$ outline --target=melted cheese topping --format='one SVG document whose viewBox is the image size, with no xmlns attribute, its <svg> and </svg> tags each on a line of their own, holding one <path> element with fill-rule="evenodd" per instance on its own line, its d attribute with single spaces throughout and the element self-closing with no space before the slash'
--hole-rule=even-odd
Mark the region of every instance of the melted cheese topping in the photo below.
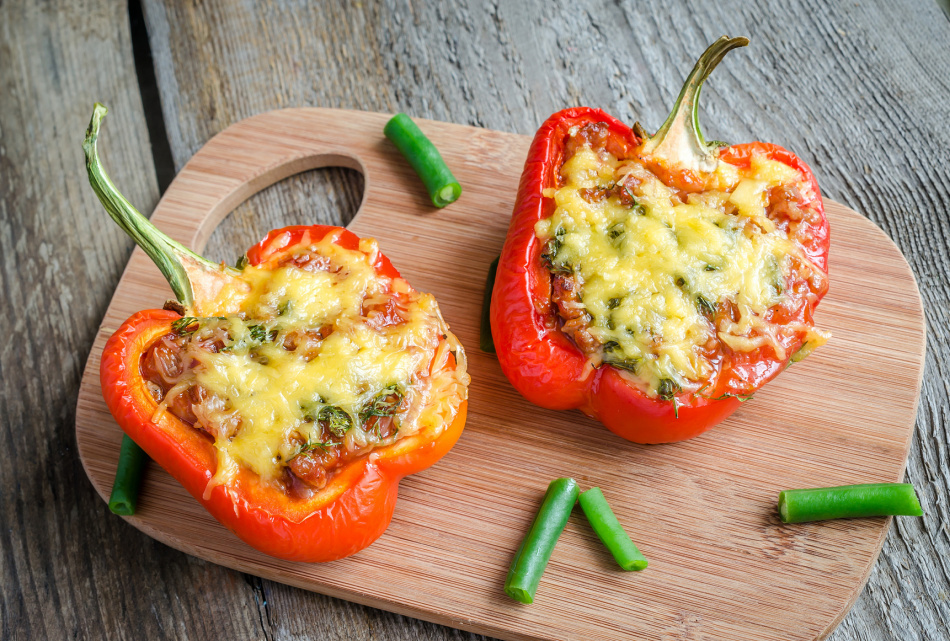
<svg viewBox="0 0 950 641">
<path fill-rule="evenodd" d="M 323 407 L 342 409 L 351 420 L 341 445 L 362 452 L 384 443 L 364 432 L 362 412 L 378 395 L 395 386 L 405 398 L 394 418 L 398 431 L 392 440 L 451 423 L 465 397 L 468 382 L 463 349 L 445 325 L 433 296 L 411 291 L 405 280 L 380 277 L 372 266 L 378 252 L 375 242 L 364 239 L 358 251 L 338 246 L 332 235 L 297 251 L 320 257 L 315 268 L 301 269 L 292 262 L 272 270 L 247 265 L 241 278 L 250 286 L 237 314 L 215 319 L 203 320 L 185 353 L 197 362 L 193 381 L 222 401 L 212 424 L 232 427 L 214 435 L 219 467 L 206 492 L 216 484 L 227 483 L 242 465 L 269 482 L 279 478 L 285 463 L 301 452 L 301 437 L 311 444 L 325 440 L 322 428 L 315 418 Z M 226 329 L 227 344 L 217 351 L 201 348 L 202 331 L 219 333 Z M 286 344 L 296 336 L 308 336 L 310 349 L 288 349 Z"/>
<path fill-rule="evenodd" d="M 736 351 L 749 351 L 770 344 L 782 360 L 786 355 L 765 312 L 786 300 L 785 289 L 794 258 L 814 269 L 799 249 L 767 215 L 770 189 L 786 186 L 807 190 L 796 169 L 756 155 L 745 172 L 722 161 L 710 179 L 712 187 L 701 193 L 682 194 L 666 185 L 638 160 L 620 162 L 607 152 L 582 145 L 561 167 L 562 187 L 545 191 L 556 203 L 554 215 L 535 224 L 536 235 L 546 246 L 545 254 L 554 273 L 568 274 L 580 284 L 579 303 L 589 316 L 588 332 L 601 347 L 599 354 L 590 354 L 595 366 L 604 361 L 633 372 L 648 393 L 668 398 L 677 390 L 696 390 L 716 375 L 717 341 Z M 714 324 L 715 312 L 725 304 L 733 306 L 739 318 Z M 827 338 L 816 333 L 819 344 Z"/>
</svg>

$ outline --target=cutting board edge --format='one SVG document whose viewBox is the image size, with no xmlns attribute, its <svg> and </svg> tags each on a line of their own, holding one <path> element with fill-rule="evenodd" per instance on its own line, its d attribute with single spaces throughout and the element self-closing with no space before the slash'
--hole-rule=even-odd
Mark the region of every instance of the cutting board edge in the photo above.
<svg viewBox="0 0 950 641">
<path fill-rule="evenodd" d="M 278 571 L 263 571 L 252 564 L 231 563 L 220 559 L 213 562 L 235 569 L 261 575 L 267 574 L 268 578 L 307 589 L 318 591 L 395 612 L 476 632 L 509 638 L 538 638 L 530 636 L 512 636 L 512 631 L 442 616 L 428 610 L 401 607 L 397 602 L 384 600 L 357 592 L 342 591 L 335 588 L 327 590 L 325 586 L 317 588 L 302 581 L 288 581 L 286 577 L 281 577 Z M 920 352 L 925 355 L 926 343 L 926 323 L 923 314 L 923 307 L 917 284 L 910 266 L 894 242 L 872 221 L 843 205 L 826 200 L 826 204 L 833 204 L 858 216 L 875 229 L 894 249 L 901 258 L 915 289 L 917 318 L 920 328 Z M 227 206 L 227 210 L 220 213 L 219 222 L 235 207 L 254 194 L 272 184 L 291 175 L 319 167 L 330 166 L 331 162 L 311 165 L 304 163 L 286 173 L 264 173 L 262 179 L 251 188 L 237 195 L 233 195 Z M 867 580 L 880 553 L 889 528 L 890 519 L 886 526 L 882 527 L 876 541 L 876 550 L 865 568 L 863 580 L 855 588 L 847 604 L 842 607 L 839 614 L 817 638 L 824 638 L 837 626 L 854 604 Z M 182 540 L 151 527 L 143 520 L 135 517 L 125 519 L 139 530 L 160 541 L 184 552 L 202 558 L 209 558 L 206 554 Z M 98 375 L 93 369 L 94 358 L 105 339 L 107 312 L 84 370 L 78 403 L 91 393 L 88 387 L 87 377 Z M 80 413 L 77 407 L 77 443 L 82 463 L 86 473 L 97 492 L 107 501 L 109 488 L 107 484 L 110 479 L 100 479 L 104 484 L 100 487 L 89 467 L 84 444 L 79 438 L 79 424 Z M 361 163 L 354 168 L 362 172 L 367 182 L 360 208 L 361 212 L 366 203 L 370 192 L 370 176 Z M 913 424 L 907 434 L 904 445 L 903 465 L 905 470 L 914 433 Z M 922 360 L 918 372 L 915 399 L 915 417 L 919 402 L 919 394 L 924 369 Z M 216 225 L 208 225 L 203 221 L 194 234 L 199 234 L 203 226 L 211 228 L 206 232 L 208 236 Z M 419 121 L 425 130 L 425 123 L 436 124 L 450 124 L 433 121 Z M 304 112 L 322 110 L 309 108 L 294 110 Z M 214 137 L 216 139 L 237 125 L 235 125 Z M 156 210 L 156 216 L 162 208 L 163 198 Z M 518 135 L 498 131 L 508 137 Z M 110 311 L 115 303 L 113 298 L 109 306 Z M 343 155 L 352 158 L 359 158 L 350 154 Z M 363 112 L 354 111 L 346 113 L 359 114 Z M 271 112 L 254 118 L 275 113 Z M 358 213 L 353 222 L 359 218 Z M 182 173 L 188 168 L 187 164 Z"/>
</svg>

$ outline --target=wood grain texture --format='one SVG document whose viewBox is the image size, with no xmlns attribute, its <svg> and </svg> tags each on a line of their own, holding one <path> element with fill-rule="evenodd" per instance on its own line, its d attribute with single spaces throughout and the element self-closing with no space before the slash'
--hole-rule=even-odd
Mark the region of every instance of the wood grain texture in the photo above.
<svg viewBox="0 0 950 641">
<path fill-rule="evenodd" d="M 950 637 L 950 570 L 942 559 L 950 558 L 950 469 L 947 424 L 950 395 L 950 239 L 950 141 L 946 78 L 950 77 L 950 23 L 934 4 L 914 0 L 828 3 L 814 0 L 763 3 L 687 1 L 557 2 L 366 2 L 346 7 L 280 2 L 187 5 L 145 0 L 146 14 L 171 145 L 179 168 L 210 136 L 241 118 L 281 106 L 305 105 L 407 112 L 411 115 L 530 134 L 551 111 L 581 103 L 604 108 L 630 123 L 639 118 L 648 129 L 659 125 L 694 59 L 710 41 L 724 33 L 750 35 L 752 47 L 730 55 L 704 91 L 704 124 L 711 137 L 734 141 L 770 140 L 797 151 L 813 166 L 825 194 L 855 208 L 877 222 L 900 247 L 920 281 L 930 338 L 920 411 L 906 478 L 920 489 L 928 516 L 894 526 L 863 594 L 832 640 L 940 640 Z M 303 605 L 307 599 L 274 585 L 284 607 L 263 609 L 282 622 L 267 631 L 285 639 L 307 626 L 349 620 L 348 605 L 314 617 Z M 279 186 L 278 206 L 255 198 L 256 229 L 239 243 L 231 241 L 230 218 L 210 241 L 210 253 L 226 256 L 272 227 L 297 219 Z M 420 632 L 407 620 L 385 628 L 392 638 L 421 634 L 454 635 L 450 630 Z"/>
<path fill-rule="evenodd" d="M 882 226 L 907 257 L 920 283 L 929 329 L 928 361 L 907 478 L 919 488 L 927 516 L 893 525 L 865 590 L 831 640 L 943 640 L 950 637 L 950 524 L 947 410 L 950 398 L 950 135 L 949 131 L 950 23 L 928 0 L 837 2 L 794 0 L 767 3 L 646 0 L 500 3 L 475 1 L 326 3 L 267 1 L 181 3 L 146 0 L 146 12 L 163 107 L 178 168 L 214 134 L 242 118 L 278 107 L 304 105 L 386 110 L 530 135 L 550 111 L 583 102 L 656 128 L 698 52 L 722 33 L 751 35 L 752 47 L 730 55 L 704 92 L 704 125 L 712 138 L 774 140 L 800 153 L 815 169 L 825 194 L 857 209 Z M 108 514 L 83 475 L 73 444 L 74 409 L 83 361 L 132 245 L 106 221 L 84 181 L 79 144 L 91 101 L 102 98 L 112 109 L 103 153 L 119 186 L 148 214 L 158 197 L 132 65 L 124 3 L 91 0 L 37 3 L 5 0 L 0 7 L 0 278 L 13 311 L 0 319 L 5 338 L 0 358 L 0 638 L 204 638 L 468 640 L 477 636 L 224 570 L 155 542 Z M 355 172 L 317 171 L 266 190 L 229 217 L 208 243 L 211 256 L 227 260 L 275 226 L 308 220 L 347 221 L 356 210 L 362 184 Z M 698 638 L 685 617 L 680 638 Z"/>
<path fill-rule="evenodd" d="M 471 394 L 466 432 L 453 452 L 432 469 L 403 481 L 400 503 L 388 532 L 368 549 L 349 559 L 323 565 L 282 562 L 253 551 L 221 527 L 162 470 L 151 470 L 133 525 L 171 546 L 224 565 L 313 590 L 508 639 L 658 639 L 692 630 L 705 639 L 812 640 L 824 636 L 843 616 L 860 591 L 886 535 L 889 519 L 783 527 L 773 509 L 780 488 L 900 480 L 912 437 L 924 351 L 924 328 L 920 298 L 908 266 L 891 241 L 867 219 L 831 201 L 826 206 L 836 239 L 830 264 L 831 286 L 816 319 L 834 333 L 834 341 L 756 394 L 756 399 L 707 436 L 671 446 L 639 446 L 625 442 L 577 412 L 545 412 L 521 399 L 506 381 L 493 356 L 470 353 Z M 477 345 L 484 276 L 505 235 L 528 137 L 445 123 L 421 122 L 466 190 L 464 198 L 445 210 L 433 210 L 417 178 L 381 133 L 388 115 L 337 110 L 295 109 L 266 113 L 235 124 L 211 140 L 183 168 L 155 210 L 154 223 L 199 252 L 220 220 L 246 197 L 289 174 L 321 166 L 340 165 L 361 169 L 367 183 L 363 204 L 349 227 L 362 236 L 373 236 L 410 283 L 437 296 L 444 315 L 464 345 Z M 574 519 L 558 547 L 533 607 L 526 608 L 507 599 L 500 591 L 507 566 L 550 478 L 572 475 L 586 487 L 601 486 L 652 563 L 649 571 L 635 576 L 615 570 L 583 519 Z M 87 366 L 78 400 L 77 441 L 85 469 L 105 500 L 110 490 L 122 435 L 102 401 L 98 372 L 102 345 L 126 318 L 139 309 L 156 306 L 171 294 L 144 252 L 136 251 L 115 292 Z M 886 317 L 898 347 L 880 345 L 880 317 Z M 878 377 L 878 362 L 891 350 L 890 380 Z M 891 392 L 889 408 L 874 408 L 873 400 Z M 802 397 L 815 399 L 809 407 L 788 411 Z M 637 617 L 629 616 L 628 603 L 637 603 Z"/>
<path fill-rule="evenodd" d="M 99 223 L 98 202 L 86 185 L 80 142 L 95 100 L 102 100 L 114 108 L 113 135 L 102 150 L 131 197 L 148 212 L 159 199 L 137 82 L 130 57 L 129 31 L 123 2 L 86 0 L 74 2 L 3 2 L 0 6 L 0 290 L 5 312 L 0 318 L 0 531 L 0 639 L 115 638 L 129 624 L 124 612 L 139 598 L 171 599 L 142 589 L 134 596 L 122 586 L 135 584 L 144 569 L 134 551 L 139 548 L 154 559 L 150 570 L 159 570 L 167 551 L 133 536 L 123 524 L 112 519 L 84 475 L 74 444 L 74 411 L 84 358 L 133 245 L 120 231 Z M 156 630 L 155 619 L 144 615 L 138 622 L 145 633 Z M 125 563 L 116 563 L 115 553 L 129 558 Z"/>
</svg>

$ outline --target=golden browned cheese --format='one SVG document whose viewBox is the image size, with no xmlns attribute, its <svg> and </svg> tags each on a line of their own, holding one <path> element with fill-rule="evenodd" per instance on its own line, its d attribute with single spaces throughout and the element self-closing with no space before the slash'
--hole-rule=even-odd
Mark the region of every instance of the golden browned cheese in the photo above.
<svg viewBox="0 0 950 641">
<path fill-rule="evenodd" d="M 465 396 L 468 382 L 464 352 L 445 324 L 432 295 L 410 291 L 406 281 L 379 276 L 372 265 L 379 251 L 373 239 L 363 239 L 358 250 L 346 249 L 333 242 L 333 233 L 307 249 L 320 258 L 317 269 L 301 269 L 292 262 L 271 271 L 248 265 L 241 276 L 249 288 L 238 303 L 239 313 L 202 321 L 184 353 L 195 365 L 166 396 L 160 410 L 178 393 L 197 384 L 209 396 L 197 408 L 204 428 L 214 436 L 218 462 L 217 472 L 208 489 L 231 478 L 242 465 L 266 481 L 278 478 L 285 464 L 301 451 L 301 443 L 322 441 L 320 422 L 313 419 L 323 407 L 340 409 L 351 418 L 341 445 L 351 451 L 366 451 L 384 443 L 363 428 L 360 412 L 387 388 L 397 387 L 404 398 L 394 418 L 399 431 L 388 440 L 408 436 L 428 427 L 451 424 Z M 216 350 L 201 348 L 201 331 L 222 333 L 228 337 L 226 348 Z M 387 320 L 369 310 L 387 309 L 398 307 L 398 320 Z"/>
<path fill-rule="evenodd" d="M 666 380 L 685 391 L 699 390 L 714 372 L 710 344 L 723 344 L 740 353 L 770 344 L 780 359 L 786 356 L 775 335 L 783 329 L 766 321 L 766 311 L 786 300 L 785 284 L 793 263 L 817 270 L 767 215 L 770 191 L 783 187 L 800 192 L 809 188 L 795 168 L 755 155 L 747 171 L 720 161 L 706 192 L 685 194 L 667 186 L 636 159 L 621 162 L 605 150 L 582 146 L 561 166 L 562 187 L 545 191 L 556 203 L 554 215 L 535 224 L 536 236 L 546 245 L 545 257 L 556 277 L 575 279 L 580 285 L 576 302 L 589 314 L 588 334 L 600 345 L 597 353 L 588 353 L 595 366 L 606 360 L 631 371 L 648 394 L 656 396 Z M 735 317 L 714 321 L 712 310 L 726 303 L 735 310 Z M 828 339 L 825 333 L 809 328 L 809 344 L 812 348 Z"/>
</svg>

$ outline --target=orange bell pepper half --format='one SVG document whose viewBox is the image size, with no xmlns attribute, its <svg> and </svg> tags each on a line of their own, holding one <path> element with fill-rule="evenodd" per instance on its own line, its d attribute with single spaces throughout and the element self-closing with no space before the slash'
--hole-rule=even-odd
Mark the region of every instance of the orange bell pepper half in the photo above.
<svg viewBox="0 0 950 641">
<path fill-rule="evenodd" d="M 246 543 L 266 554 L 293 561 L 326 562 L 349 556 L 367 547 L 383 533 L 392 519 L 400 479 L 428 468 L 446 454 L 460 437 L 466 419 L 465 385 L 460 387 L 457 409 L 450 421 L 423 424 L 418 431 L 385 443 L 352 458 L 334 470 L 324 486 L 301 496 L 263 480 L 244 465 L 226 482 L 211 482 L 219 468 L 214 439 L 161 405 L 143 371 L 143 356 L 162 338 L 173 334 L 182 314 L 167 310 L 145 310 L 130 317 L 108 340 L 102 356 L 100 373 L 104 398 L 115 419 L 127 435 L 167 471 L 220 522 Z M 84 145 L 91 184 L 108 212 L 154 260 L 168 280 L 187 316 L 211 317 L 236 312 L 236 293 L 244 286 L 239 270 L 209 262 L 160 233 L 120 195 L 102 169 L 95 149 L 99 126 L 106 109 L 97 103 Z M 290 227 L 273 231 L 246 253 L 247 265 L 276 270 L 298 251 L 330 236 L 333 243 L 347 250 L 360 251 L 361 239 L 340 227 L 315 225 Z M 413 292 L 387 258 L 378 250 L 368 255 L 377 276 L 389 283 L 401 283 L 392 300 L 399 300 Z M 464 355 L 457 343 L 440 367 L 454 371 L 465 384 Z M 442 341 L 455 340 L 443 325 Z"/>
</svg>

